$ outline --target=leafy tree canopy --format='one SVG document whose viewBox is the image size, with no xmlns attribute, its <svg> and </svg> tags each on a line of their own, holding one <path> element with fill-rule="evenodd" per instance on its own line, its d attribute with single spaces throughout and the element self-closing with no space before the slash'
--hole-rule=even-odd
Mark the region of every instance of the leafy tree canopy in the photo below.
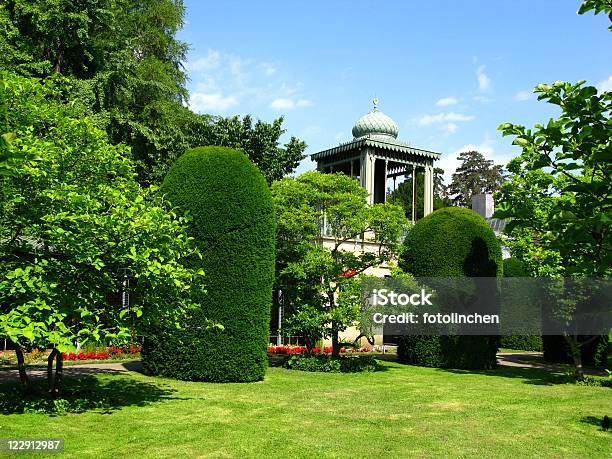
<svg viewBox="0 0 612 459">
<path fill-rule="evenodd" d="M 39 80 L 19 77 L 3 72 L 0 76 L 0 133 L 4 133 L 0 151 L 0 166 L 4 172 L 0 178 L 0 336 L 7 336 L 21 348 L 55 346 L 60 352 L 72 349 L 76 342 L 122 342 L 144 322 L 175 321 L 175 317 L 191 310 L 189 289 L 199 286 L 202 273 L 185 267 L 183 260 L 199 255 L 190 238 L 186 236 L 186 221 L 175 217 L 153 187 L 145 190 L 138 186 L 126 146 L 109 144 L 103 131 L 98 130 L 69 103 L 63 102 L 66 89 L 62 82 L 50 78 L 41 84 Z M 128 305 L 111 299 L 126 288 L 124 274 L 131 276 L 129 290 L 133 302 Z"/>
<path fill-rule="evenodd" d="M 607 14 L 612 23 L 612 0 L 585 0 L 581 5 L 578 11 L 579 14 L 584 14 L 592 10 L 596 16 L 601 13 Z M 608 27 L 611 32 L 612 30 L 612 25 Z"/>
<path fill-rule="evenodd" d="M 559 268 L 567 278 L 575 275 L 596 276 L 609 276 L 612 271 L 612 241 L 610 236 L 612 217 L 612 155 L 610 114 L 612 107 L 612 92 L 598 93 L 595 87 L 577 83 L 556 82 L 538 85 L 535 90 L 539 98 L 560 108 L 562 114 L 556 119 L 550 119 L 545 125 L 537 124 L 532 130 L 509 122 L 498 127 L 504 134 L 516 136 L 513 143 L 522 149 L 522 153 L 508 164 L 508 170 L 513 174 L 500 190 L 497 216 L 511 219 L 505 229 L 510 233 L 527 231 L 536 239 L 530 256 L 535 257 L 540 248 L 557 252 L 561 262 Z"/>
<path fill-rule="evenodd" d="M 366 201 L 367 193 L 356 180 L 343 174 L 325 174 L 317 172 L 308 172 L 296 178 L 286 178 L 273 184 L 272 191 L 275 202 L 277 219 L 277 287 L 283 292 L 288 318 L 287 333 L 305 333 L 311 347 L 315 340 L 324 337 L 331 337 L 335 355 L 340 350 L 338 334 L 359 320 L 359 307 L 353 301 L 338 301 L 336 293 L 346 289 L 354 282 L 355 277 L 370 268 L 391 260 L 399 248 L 402 230 L 407 222 L 401 207 L 389 203 L 370 206 Z M 378 243 L 375 251 L 355 251 L 352 242 L 365 236 Z"/>
<path fill-rule="evenodd" d="M 454 205 L 471 208 L 471 199 L 472 195 L 484 193 L 492 193 L 498 190 L 504 178 L 503 173 L 503 166 L 494 164 L 492 160 L 487 160 L 480 152 L 474 151 L 461 152 L 458 158 L 461 163 L 452 177 L 452 181 L 449 187 L 449 193 L 453 198 Z"/>
<path fill-rule="evenodd" d="M 261 169 L 269 183 L 294 170 L 303 156 L 305 144 L 292 137 L 284 147 L 279 146 L 279 138 L 283 133 L 281 117 L 269 124 L 261 121 L 253 123 L 250 117 L 228 119 L 195 114 L 186 107 L 188 95 L 185 85 L 187 78 L 183 66 L 189 46 L 176 38 L 176 33 L 183 26 L 185 9 L 182 0 L 8 0 L 0 5 L 0 65 L 19 74 L 44 78 L 57 73 L 74 79 L 72 99 L 90 113 L 95 124 L 106 131 L 112 144 L 124 143 L 130 146 L 139 180 L 143 185 L 160 184 L 170 167 L 184 151 L 201 145 L 221 145 L 242 149 Z"/>
</svg>

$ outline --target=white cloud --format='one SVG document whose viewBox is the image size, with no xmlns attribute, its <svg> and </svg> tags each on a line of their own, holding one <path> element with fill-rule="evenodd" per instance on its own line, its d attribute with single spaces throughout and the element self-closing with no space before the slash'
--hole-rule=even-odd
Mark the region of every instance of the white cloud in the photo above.
<svg viewBox="0 0 612 459">
<path fill-rule="evenodd" d="M 448 123 L 444 125 L 443 126 L 442 128 L 446 135 L 449 135 L 455 133 L 458 129 L 458 128 L 457 124 L 453 123 Z"/>
<path fill-rule="evenodd" d="M 231 108 L 234 113 L 243 112 L 259 112 L 264 107 L 269 107 L 275 110 L 291 110 L 312 105 L 311 101 L 302 94 L 301 83 L 293 81 L 283 81 L 279 64 L 272 61 L 260 61 L 228 53 L 221 50 L 211 49 L 202 57 L 192 59 L 185 64 L 190 78 L 193 83 L 189 105 L 193 110 L 212 113 L 221 113 L 226 112 Z"/>
<path fill-rule="evenodd" d="M 204 112 L 223 112 L 239 103 L 235 95 L 224 96 L 221 92 L 211 93 L 194 92 L 189 99 L 189 106 L 193 111 L 201 113 Z"/>
<path fill-rule="evenodd" d="M 458 100 L 454 97 L 445 97 L 447 98 L 443 98 L 439 99 L 436 103 L 436 106 L 447 106 L 454 105 L 458 103 Z"/>
<path fill-rule="evenodd" d="M 610 75 L 607 79 L 600 82 L 597 85 L 598 90 L 601 92 L 607 91 L 608 92 L 612 92 L 612 75 Z"/>
<path fill-rule="evenodd" d="M 312 101 L 305 99 L 298 99 L 286 98 L 277 98 L 272 101 L 269 106 L 273 109 L 278 110 L 292 110 L 296 108 L 300 108 L 307 107 L 312 105 Z"/>
<path fill-rule="evenodd" d="M 477 76 L 479 88 L 479 90 L 484 92 L 490 90 L 491 86 L 491 80 L 489 76 L 485 73 L 484 74 L 485 67 L 484 65 L 480 65 L 477 69 Z"/>
<path fill-rule="evenodd" d="M 267 76 L 271 76 L 275 74 L 276 73 L 278 69 L 276 64 L 267 62 L 264 62 L 259 65 Z"/>
<path fill-rule="evenodd" d="M 215 50 L 209 49 L 208 54 L 204 57 L 199 58 L 193 61 L 187 61 L 186 66 L 188 71 L 201 72 L 206 72 L 219 67 L 221 59 L 221 55 L 219 51 Z"/>
<path fill-rule="evenodd" d="M 517 92 L 514 97 L 515 101 L 525 101 L 531 99 L 533 96 L 533 92 L 528 90 L 523 90 L 518 92 Z"/>
<path fill-rule="evenodd" d="M 434 115 L 423 115 L 419 120 L 419 125 L 429 125 L 437 123 L 448 122 L 464 122 L 473 120 L 476 117 L 472 115 L 467 115 L 459 113 L 453 112 L 444 112 Z"/>
</svg>

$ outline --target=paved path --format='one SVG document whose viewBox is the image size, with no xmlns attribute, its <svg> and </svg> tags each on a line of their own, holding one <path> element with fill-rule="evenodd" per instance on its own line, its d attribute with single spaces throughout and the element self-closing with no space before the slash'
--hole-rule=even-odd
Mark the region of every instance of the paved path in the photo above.
<svg viewBox="0 0 612 459">
<path fill-rule="evenodd" d="M 129 371 L 140 371 L 142 367 L 140 362 L 131 362 L 121 363 L 116 362 L 112 363 L 91 363 L 79 365 L 68 365 L 64 366 L 64 376 L 81 376 L 99 373 L 107 373 L 114 374 Z M 18 370 L 0 370 L 0 384 L 10 381 L 18 381 Z M 42 379 L 46 378 L 46 367 L 28 367 L 28 376 L 32 379 Z"/>
</svg>

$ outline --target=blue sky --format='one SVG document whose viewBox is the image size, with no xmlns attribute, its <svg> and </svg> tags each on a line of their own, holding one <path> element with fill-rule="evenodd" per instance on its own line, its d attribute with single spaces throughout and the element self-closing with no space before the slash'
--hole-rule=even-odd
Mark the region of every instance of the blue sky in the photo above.
<svg viewBox="0 0 612 459">
<path fill-rule="evenodd" d="M 190 79 L 190 105 L 195 111 L 229 116 L 251 114 L 268 122 L 283 114 L 287 133 L 307 141 L 309 154 L 351 139 L 351 127 L 359 117 L 371 110 L 374 94 L 380 99 L 379 109 L 394 119 L 399 127 L 399 138 L 419 147 L 443 153 L 439 163 L 449 178 L 456 167 L 456 153 L 473 147 L 500 164 L 516 155 L 516 149 L 495 130 L 500 123 L 510 121 L 531 126 L 557 114 L 550 105 L 537 101 L 530 90 L 538 83 L 559 80 L 576 81 L 581 79 L 612 91 L 612 37 L 606 16 L 576 15 L 580 0 L 517 0 L 407 1 L 364 0 L 292 1 L 260 0 L 246 1 L 224 0 L 218 2 L 186 0 L 187 23 L 178 36 L 192 46 L 186 65 Z M 305 159 L 297 172 L 313 169 L 313 163 Z"/>
</svg>

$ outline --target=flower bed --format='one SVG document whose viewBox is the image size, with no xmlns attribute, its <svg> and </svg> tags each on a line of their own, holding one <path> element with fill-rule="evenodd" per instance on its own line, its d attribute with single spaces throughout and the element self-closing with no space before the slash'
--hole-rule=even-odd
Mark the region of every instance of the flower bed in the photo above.
<svg viewBox="0 0 612 459">
<path fill-rule="evenodd" d="M 85 360 L 105 360 L 123 358 L 133 356 L 141 351 L 141 347 L 136 345 L 132 345 L 125 347 L 119 347 L 111 346 L 105 351 L 70 353 L 63 353 L 63 358 L 68 361 Z"/>
<path fill-rule="evenodd" d="M 282 355 L 286 354 L 290 355 L 301 354 L 307 354 L 309 351 L 307 347 L 303 346 L 276 346 L 270 345 L 268 348 L 268 354 Z M 372 351 L 368 348 L 364 347 L 357 349 L 342 347 L 340 351 L 342 353 L 367 353 Z M 317 354 L 321 353 L 330 354 L 332 353 L 332 346 L 327 346 L 322 349 L 316 347 L 312 348 L 311 352 Z"/>
</svg>

